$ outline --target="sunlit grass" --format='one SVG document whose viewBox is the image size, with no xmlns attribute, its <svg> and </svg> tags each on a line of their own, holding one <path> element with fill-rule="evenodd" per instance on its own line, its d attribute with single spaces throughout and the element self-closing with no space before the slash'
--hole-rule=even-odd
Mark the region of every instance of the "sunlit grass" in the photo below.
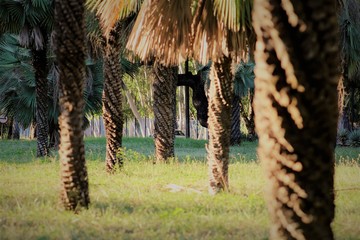
<svg viewBox="0 0 360 240">
<path fill-rule="evenodd" d="M 87 162 L 90 185 L 91 207 L 76 214 L 63 211 L 59 202 L 59 165 L 57 155 L 41 160 L 35 158 L 36 148 L 35 141 L 0 141 L 0 239 L 267 239 L 269 222 L 263 195 L 264 179 L 262 170 L 257 161 L 256 152 L 256 143 L 243 143 L 242 147 L 231 147 L 230 184 L 230 192 L 213 196 L 207 195 L 207 171 L 204 141 L 176 139 L 176 159 L 167 165 L 153 165 L 153 141 L 149 139 L 124 138 L 125 161 L 124 170 L 114 175 L 106 174 L 103 160 L 105 155 L 105 139 L 86 139 Z M 360 188 L 359 148 L 337 149 L 336 185 L 336 217 L 333 225 L 337 239 L 360 239 Z M 184 188 L 179 192 L 173 192 L 167 187 L 170 183 Z"/>
</svg>

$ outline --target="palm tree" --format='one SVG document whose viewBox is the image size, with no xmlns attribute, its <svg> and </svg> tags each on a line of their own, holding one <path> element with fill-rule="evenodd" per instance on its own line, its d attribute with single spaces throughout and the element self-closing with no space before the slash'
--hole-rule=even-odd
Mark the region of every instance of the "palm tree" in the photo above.
<svg viewBox="0 0 360 240">
<path fill-rule="evenodd" d="M 334 144 L 336 139 L 337 119 L 337 86 L 339 74 L 338 27 L 335 6 L 335 1 L 328 0 L 316 1 L 305 1 L 276 3 L 264 0 L 255 0 L 253 20 L 257 38 L 257 47 L 255 55 L 256 69 L 254 108 L 256 112 L 255 119 L 257 131 L 259 138 L 259 157 L 266 171 L 268 186 L 266 187 L 268 204 L 272 223 L 270 234 L 272 239 L 334 239 L 330 224 L 334 217 Z"/>
<path fill-rule="evenodd" d="M 85 163 L 85 155 L 83 137 L 83 115 L 84 105 L 83 94 L 85 74 L 85 23 L 84 19 L 85 6 L 84 8 L 85 1 L 71 0 L 55 0 L 55 52 L 60 74 L 60 97 L 59 101 L 61 109 L 59 120 L 60 130 L 60 147 L 59 151 L 61 166 L 61 178 L 62 182 L 61 189 L 61 197 L 63 205 L 67 210 L 76 210 L 78 206 L 87 208 L 90 201 L 88 189 L 88 180 L 87 171 Z"/>
<path fill-rule="evenodd" d="M 6 32 L 19 34 L 21 43 L 22 45 L 30 48 L 32 56 L 32 64 L 35 70 L 36 88 L 36 101 L 37 143 L 37 157 L 46 156 L 48 153 L 48 123 L 47 114 L 48 108 L 47 97 L 48 85 L 47 81 L 48 67 L 46 55 L 47 53 L 47 46 L 48 36 L 52 28 L 53 20 L 53 0 L 42 0 L 38 1 L 22 0 L 18 1 L 12 0 L 2 0 L 0 3 L 0 19 L 1 23 L 0 28 L 0 34 Z"/>
<path fill-rule="evenodd" d="M 254 67 L 254 63 L 250 61 L 246 62 L 242 62 L 236 66 L 234 77 L 234 95 L 232 105 L 232 121 L 231 134 L 230 145 L 239 145 L 241 142 L 240 119 L 241 115 L 244 115 L 245 110 L 241 108 L 245 107 L 240 103 L 241 98 L 243 98 L 249 94 L 254 87 L 254 78 L 255 76 L 253 71 Z M 246 114 L 244 120 L 248 120 Z"/>
<path fill-rule="evenodd" d="M 116 5 L 116 1 L 93 1 L 89 0 L 87 4 L 89 9 L 95 12 L 102 22 L 100 29 L 100 34 L 96 37 L 101 44 L 104 61 L 104 79 L 103 102 L 103 115 L 106 133 L 106 168 L 107 172 L 112 173 L 116 170 L 116 166 L 122 167 L 123 163 L 121 155 L 123 124 L 123 111 L 122 102 L 123 96 L 122 92 L 126 86 L 123 81 L 124 70 L 122 65 L 120 64 L 120 60 L 124 54 L 124 45 L 132 28 L 133 21 L 135 17 L 136 8 L 125 12 L 124 19 L 118 18 L 111 22 L 111 27 L 107 21 L 108 19 L 103 17 L 104 13 L 108 13 L 109 9 L 114 10 L 118 10 L 119 12 L 113 14 L 112 17 L 122 14 L 120 9 Z M 140 2 L 139 3 L 135 2 L 135 8 Z M 118 3 L 121 7 L 122 3 Z"/>
<path fill-rule="evenodd" d="M 166 67 L 161 64 L 154 64 L 153 69 L 154 77 L 152 87 L 153 85 L 153 99 L 154 121 L 154 132 L 155 152 L 156 162 L 160 163 L 169 161 L 169 159 L 174 157 L 175 126 L 176 116 L 176 95 L 178 67 Z"/>
<path fill-rule="evenodd" d="M 106 168 L 109 173 L 113 172 L 117 164 L 120 168 L 123 164 L 119 151 L 122 146 L 123 119 L 122 108 L 122 100 L 123 96 L 122 91 L 123 82 L 122 79 L 124 72 L 120 64 L 120 58 L 124 48 L 122 44 L 128 35 L 129 30 L 131 30 L 131 23 L 134 17 L 130 15 L 128 18 L 117 22 L 114 28 L 110 32 L 106 41 L 106 45 L 104 48 L 104 79 L 103 102 L 103 115 L 106 132 Z"/>
<path fill-rule="evenodd" d="M 358 39 L 360 38 L 360 28 L 359 24 L 360 18 L 360 2 L 357 0 L 339 0 L 341 6 L 339 10 L 340 14 L 339 13 L 340 32 L 342 64 L 342 78 L 339 86 L 342 91 L 339 107 L 340 107 L 339 128 L 344 129 L 348 131 L 353 130 L 353 125 L 355 112 L 355 90 L 359 87 L 358 74 L 360 71 L 360 43 Z"/>
</svg>

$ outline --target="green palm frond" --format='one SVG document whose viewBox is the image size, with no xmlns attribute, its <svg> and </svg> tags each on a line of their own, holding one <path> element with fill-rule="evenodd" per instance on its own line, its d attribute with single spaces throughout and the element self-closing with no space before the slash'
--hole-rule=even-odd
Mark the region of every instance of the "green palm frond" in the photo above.
<svg viewBox="0 0 360 240">
<path fill-rule="evenodd" d="M 121 57 L 120 62 L 121 68 L 123 72 L 127 74 L 131 77 L 134 78 L 136 74 L 137 73 L 139 72 L 140 64 L 138 63 L 134 63 L 130 61 L 123 57 Z"/>
<path fill-rule="evenodd" d="M 92 56 L 96 58 L 100 58 L 102 53 L 102 49 L 105 43 L 105 40 L 102 34 L 99 20 L 96 16 L 94 12 L 86 11 L 85 19 L 87 31 L 86 32 L 86 37 L 88 44 L 88 49 Z"/>
<path fill-rule="evenodd" d="M 100 17 L 101 26 L 104 30 L 105 36 L 107 36 L 113 28 L 118 20 L 122 19 L 128 16 L 132 13 L 139 11 L 142 1 L 143 0 L 87 0 L 87 8 L 92 11 L 97 13 L 95 14 Z"/>
<path fill-rule="evenodd" d="M 54 4 L 53 0 L 0 0 L 0 33 L 9 33 L 20 34 L 20 40 L 23 46 L 33 46 L 37 49 L 41 49 L 45 43 L 44 44 L 44 39 L 46 39 L 45 33 L 51 31 L 54 20 Z"/>
<path fill-rule="evenodd" d="M 102 102 L 103 80 L 103 62 L 99 60 L 95 61 L 88 59 L 86 62 L 86 86 L 84 90 L 85 109 L 84 110 L 86 116 L 94 115 L 100 113 L 102 108 Z"/>
<path fill-rule="evenodd" d="M 240 63 L 235 66 L 234 72 L 234 94 L 239 97 L 244 97 L 248 94 L 249 90 L 253 89 L 254 87 L 254 82 L 255 76 L 254 71 L 255 63 L 251 61 L 246 62 L 242 61 Z M 205 88 L 206 92 L 209 88 L 210 84 L 210 69 L 212 62 L 211 60 L 207 65 L 200 67 L 198 71 L 200 73 L 201 79 L 204 83 Z"/>
<path fill-rule="evenodd" d="M 255 77 L 254 70 L 255 64 L 252 62 L 242 62 L 236 66 L 234 77 L 234 94 L 239 97 L 243 97 L 247 95 L 249 91 L 249 89 L 253 89 L 254 87 L 254 81 Z"/>
<path fill-rule="evenodd" d="M 29 50 L 20 46 L 17 36 L 6 34 L 0 37 L 0 111 L 14 118 L 24 127 L 28 127 L 35 118 L 35 111 L 36 95 L 34 70 L 31 63 L 31 55 Z M 101 100 L 103 84 L 102 65 L 102 61 L 97 61 L 87 60 L 87 81 L 86 88 L 84 92 L 84 96 L 86 104 L 85 111 L 87 115 L 101 112 Z M 48 77 L 49 85 L 48 99 L 49 103 L 49 120 L 56 122 L 59 114 L 58 95 L 59 97 L 59 72 L 50 55 L 49 61 L 52 65 L 50 69 Z"/>
<path fill-rule="evenodd" d="M 360 24 L 359 26 L 360 18 L 360 2 L 357 0 L 344 0 L 344 4 L 339 16 L 340 32 L 341 39 L 342 53 L 343 57 L 348 65 L 348 75 L 350 80 L 355 79 L 355 77 L 360 71 Z"/>
<path fill-rule="evenodd" d="M 217 17 L 220 21 L 224 23 L 227 28 L 233 31 L 238 31 L 242 29 L 244 30 L 248 27 L 251 27 L 251 10 L 253 6 L 253 0 L 214 0 L 214 12 Z"/>
<path fill-rule="evenodd" d="M 166 0 L 146 0 L 142 5 L 130 36 L 126 47 L 139 56 L 142 61 L 147 61 L 155 57 L 158 62 L 167 65 L 178 65 L 178 63 L 186 59 L 190 50 L 191 16 L 191 0 L 174 0 L 170 1 Z"/>
</svg>

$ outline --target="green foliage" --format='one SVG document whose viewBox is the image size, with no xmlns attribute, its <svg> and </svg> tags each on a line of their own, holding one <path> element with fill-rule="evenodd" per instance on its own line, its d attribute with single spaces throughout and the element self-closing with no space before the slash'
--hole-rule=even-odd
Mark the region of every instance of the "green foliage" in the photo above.
<svg viewBox="0 0 360 240">
<path fill-rule="evenodd" d="M 349 80 L 356 80 L 354 77 L 359 73 L 360 67 L 360 24 L 359 26 L 360 18 L 360 2 L 357 0 L 343 0 L 343 6 L 340 12 L 339 19 L 340 28 L 341 44 L 343 57 L 348 65 L 348 69 L 346 69 L 348 72 Z"/>
<path fill-rule="evenodd" d="M 3 34 L 0 41 L 0 112 L 4 112 L 8 117 L 13 117 L 24 127 L 28 127 L 35 119 L 35 104 L 36 98 L 34 70 L 31 64 L 31 55 L 29 50 L 20 46 L 18 38 L 16 35 Z M 102 104 L 101 100 L 103 84 L 102 83 L 103 76 L 102 69 L 102 62 L 89 59 L 86 63 L 87 67 L 86 74 L 86 86 L 84 91 L 85 107 L 85 113 L 89 115 L 100 113 Z M 56 123 L 59 112 L 58 98 L 59 92 L 59 73 L 57 68 L 53 61 L 52 55 L 49 53 L 48 61 L 51 65 L 48 77 L 49 85 L 48 102 L 49 100 L 49 119 Z"/>
<path fill-rule="evenodd" d="M 348 138 L 349 138 L 349 142 L 350 146 L 355 147 L 360 147 L 360 129 L 356 130 L 355 130 L 351 132 L 350 131 Z"/>
<path fill-rule="evenodd" d="M 128 74 L 123 77 L 123 80 L 127 88 L 128 93 L 132 96 L 135 102 L 137 108 L 139 112 L 142 117 L 153 117 L 152 102 L 153 102 L 152 95 L 152 80 L 153 76 L 150 69 L 146 66 L 140 67 L 136 64 L 132 63 L 123 58 L 121 60 L 122 65 L 122 69 Z M 127 100 L 124 103 L 124 114 L 126 118 L 133 118 L 133 115 L 131 111 Z"/>
<path fill-rule="evenodd" d="M 30 59 L 30 51 L 19 46 L 18 39 L 15 35 L 2 35 L 0 42 L 0 111 L 6 115 L 14 118 L 25 127 L 29 126 L 32 121 L 35 117 L 35 83 L 32 65 Z"/>
<path fill-rule="evenodd" d="M 254 63 L 250 61 L 246 62 L 242 62 L 236 66 L 234 77 L 234 94 L 240 97 L 243 97 L 247 95 L 249 90 L 254 88 L 254 82 L 255 76 L 254 71 L 255 63 Z"/>
<path fill-rule="evenodd" d="M 0 33 L 8 33 L 19 34 L 21 45 L 41 50 L 46 42 L 43 40 L 47 38 L 46 34 L 52 30 L 54 21 L 54 0 L 0 0 Z"/>
</svg>

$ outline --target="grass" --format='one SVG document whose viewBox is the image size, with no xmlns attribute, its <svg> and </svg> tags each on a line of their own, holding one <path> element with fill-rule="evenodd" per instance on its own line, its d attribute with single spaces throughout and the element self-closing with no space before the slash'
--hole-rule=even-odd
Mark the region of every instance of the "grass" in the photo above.
<svg viewBox="0 0 360 240">
<path fill-rule="evenodd" d="M 239 147 L 231 147 L 230 184 L 231 192 L 213 196 L 207 195 L 207 166 L 204 146 L 206 142 L 187 139 L 177 139 L 176 144 L 177 159 L 166 165 L 153 165 L 153 139 L 125 138 L 125 166 L 122 172 L 109 176 L 104 172 L 105 139 L 89 138 L 86 142 L 86 153 L 90 187 L 91 207 L 76 214 L 63 211 L 59 203 L 59 164 L 57 155 L 41 160 L 35 158 L 36 145 L 34 141 L 22 140 L 18 142 L 12 141 L 0 141 L 0 239 L 215 239 L 267 239 L 269 222 L 263 195 L 264 178 L 262 170 L 257 162 L 256 151 L 256 143 L 245 142 Z M 360 151 L 355 148 L 336 148 L 337 163 L 335 183 L 336 193 L 336 216 L 333 226 L 337 239 L 360 239 L 360 167 Z M 170 184 L 175 184 L 186 188 L 179 192 L 172 192 L 166 187 Z"/>
</svg>

